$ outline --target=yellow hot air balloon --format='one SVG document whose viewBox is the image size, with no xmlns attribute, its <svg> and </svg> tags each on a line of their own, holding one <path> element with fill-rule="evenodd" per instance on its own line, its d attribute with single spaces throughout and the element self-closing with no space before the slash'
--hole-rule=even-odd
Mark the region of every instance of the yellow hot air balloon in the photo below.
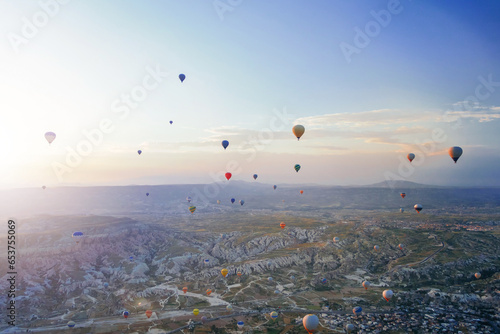
<svg viewBox="0 0 500 334">
<path fill-rule="evenodd" d="M 295 125 L 292 130 L 293 134 L 296 136 L 299 141 L 301 137 L 304 134 L 305 130 L 304 126 L 300 125 Z"/>
<path fill-rule="evenodd" d="M 228 273 L 228 269 L 225 268 L 221 270 L 221 274 L 225 277 L 226 277 Z"/>
<path fill-rule="evenodd" d="M 456 163 L 459 158 L 462 154 L 463 152 L 462 148 L 458 147 L 459 146 L 455 146 L 449 148 L 448 152 L 450 156 L 454 161 Z"/>
<path fill-rule="evenodd" d="M 195 206 L 191 206 L 190 205 L 189 210 L 191 213 L 192 214 L 195 212 L 196 208 Z"/>
<path fill-rule="evenodd" d="M 193 313 L 196 317 L 199 313 L 199 309 L 194 309 L 193 312 Z"/>
</svg>

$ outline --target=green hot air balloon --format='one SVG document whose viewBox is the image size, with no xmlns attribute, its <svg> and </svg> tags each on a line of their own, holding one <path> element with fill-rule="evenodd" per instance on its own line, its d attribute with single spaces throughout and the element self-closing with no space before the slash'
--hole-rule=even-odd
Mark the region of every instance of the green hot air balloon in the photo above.
<svg viewBox="0 0 500 334">
<path fill-rule="evenodd" d="M 297 173 L 300 169 L 302 167 L 298 164 L 297 163 L 294 167 L 294 168 L 296 171 Z"/>
<path fill-rule="evenodd" d="M 190 205 L 189 210 L 191 213 L 192 214 L 195 212 L 196 208 L 195 206 L 191 206 Z"/>
</svg>

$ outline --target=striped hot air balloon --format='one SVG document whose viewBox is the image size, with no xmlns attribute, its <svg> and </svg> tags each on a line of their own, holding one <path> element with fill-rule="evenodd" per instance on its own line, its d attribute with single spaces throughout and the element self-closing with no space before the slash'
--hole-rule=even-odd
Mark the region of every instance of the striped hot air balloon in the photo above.
<svg viewBox="0 0 500 334">
<path fill-rule="evenodd" d="M 189 210 L 191 213 L 192 214 L 195 212 L 196 208 L 195 206 L 191 206 L 190 205 Z"/>
<path fill-rule="evenodd" d="M 297 173 L 300 169 L 302 167 L 298 164 L 297 163 L 294 167 L 294 168 L 296 171 Z"/>
</svg>

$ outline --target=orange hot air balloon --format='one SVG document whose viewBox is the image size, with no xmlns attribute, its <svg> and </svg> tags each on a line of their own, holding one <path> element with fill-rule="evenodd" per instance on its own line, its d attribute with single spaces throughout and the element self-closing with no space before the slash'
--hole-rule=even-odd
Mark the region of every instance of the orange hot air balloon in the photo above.
<svg viewBox="0 0 500 334">
<path fill-rule="evenodd" d="M 188 288 L 187 287 L 183 287 L 182 292 L 183 290 L 184 294 L 186 294 L 188 290 Z"/>
<path fill-rule="evenodd" d="M 209 296 L 211 294 L 212 290 L 211 289 L 207 289 L 206 292 L 207 295 Z"/>
<path fill-rule="evenodd" d="M 237 274 L 237 276 L 241 277 L 242 276 L 242 272 L 240 271 L 238 271 Z"/>
<path fill-rule="evenodd" d="M 300 194 L 303 194 L 305 192 L 302 190 L 300 190 Z"/>
<path fill-rule="evenodd" d="M 393 296 L 393 291 L 391 290 L 384 290 L 383 292 L 383 296 L 386 301 L 389 301 Z"/>
<path fill-rule="evenodd" d="M 226 277 L 228 273 L 228 269 L 225 269 L 225 268 L 221 270 L 221 274 L 225 277 Z"/>
<path fill-rule="evenodd" d="M 448 152 L 450 156 L 454 161 L 456 163 L 458 159 L 459 159 L 463 152 L 462 148 L 458 147 L 459 146 L 456 146 L 449 148 Z"/>
<path fill-rule="evenodd" d="M 363 281 L 362 285 L 365 289 L 366 291 L 371 285 L 372 284 L 368 281 Z"/>
<path fill-rule="evenodd" d="M 400 196 L 404 199 L 406 195 L 405 193 L 401 193 Z"/>
<path fill-rule="evenodd" d="M 298 140 L 300 140 L 300 137 L 304 134 L 305 130 L 304 126 L 300 125 L 295 125 L 292 130 L 293 134 L 297 137 Z"/>
<path fill-rule="evenodd" d="M 284 229 L 286 225 L 283 221 L 282 223 L 281 221 L 280 226 L 283 230 Z"/>
<path fill-rule="evenodd" d="M 232 176 L 233 175 L 229 172 L 225 173 L 225 176 L 228 181 Z"/>
<path fill-rule="evenodd" d="M 476 279 L 482 278 L 481 277 L 481 273 L 477 272 L 479 273 L 475 273 L 475 275 L 474 275 Z"/>
<path fill-rule="evenodd" d="M 151 317 L 153 312 L 151 310 L 147 310 L 145 313 L 148 319 L 149 318 Z"/>
</svg>

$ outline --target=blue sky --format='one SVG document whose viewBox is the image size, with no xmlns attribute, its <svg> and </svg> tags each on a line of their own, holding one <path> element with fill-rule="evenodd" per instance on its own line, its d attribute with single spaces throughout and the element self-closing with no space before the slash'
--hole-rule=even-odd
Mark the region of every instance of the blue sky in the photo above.
<svg viewBox="0 0 500 334">
<path fill-rule="evenodd" d="M 77 1 L 1 1 L 0 5 L 0 75 L 1 134 L 5 161 L 0 167 L 0 187 L 149 184 L 211 182 L 230 170 L 236 179 L 249 180 L 257 172 L 261 182 L 286 183 L 366 184 L 380 182 L 389 174 L 410 181 L 433 184 L 500 185 L 500 126 L 500 76 L 498 35 L 500 4 L 495 1 L 271 1 Z M 83 131 L 89 131 L 108 118 L 113 128 L 76 163 L 68 164 L 68 152 L 85 146 Z M 145 80 L 155 87 L 124 116 L 112 106 L 123 105 L 122 99 L 142 85 Z M 448 147 L 457 145 L 465 150 L 456 166 L 445 152 Z M 306 133 L 298 143 L 290 132 L 294 123 L 306 125 Z M 424 159 L 410 167 L 403 157 L 411 151 Z M 377 24 L 374 15 L 384 15 L 389 8 L 393 11 L 387 24 Z M 58 136 L 49 147 L 42 135 L 51 130 Z M 348 61 L 340 45 L 358 47 Z M 361 48 L 356 42 L 358 30 L 368 34 Z M 162 72 L 159 82 L 149 81 L 150 72 Z M 219 142 L 225 138 L 231 143 L 225 152 Z M 304 166 L 299 174 L 292 170 L 295 162 Z M 433 142 L 433 130 L 441 133 L 439 142 Z M 182 85 L 176 76 L 184 72 L 187 77 Z M 36 23 L 36 33 L 25 27 Z"/>
</svg>

